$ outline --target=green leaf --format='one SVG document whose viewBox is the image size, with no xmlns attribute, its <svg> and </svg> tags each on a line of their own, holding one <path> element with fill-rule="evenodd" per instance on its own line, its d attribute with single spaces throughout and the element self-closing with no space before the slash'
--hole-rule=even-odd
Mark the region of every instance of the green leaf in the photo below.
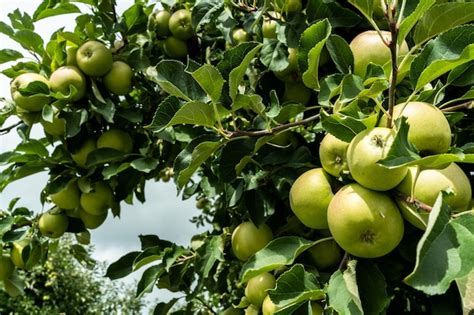
<svg viewBox="0 0 474 315">
<path fill-rule="evenodd" d="M 367 19 L 371 19 L 371 18 L 373 14 L 374 4 L 374 0 L 349 0 L 348 2 L 356 7 Z"/>
<path fill-rule="evenodd" d="M 308 2 L 306 12 L 308 18 L 308 22 L 312 22 L 320 20 L 327 18 L 333 28 L 342 27 L 351 27 L 356 25 L 361 22 L 361 17 L 352 10 L 343 6 L 338 2 L 335 1 L 333 2 L 322 0 L 313 0 Z"/>
<path fill-rule="evenodd" d="M 15 50 L 9 49 L 1 49 L 0 52 L 0 64 L 1 64 L 23 58 L 23 55 L 19 52 Z"/>
<path fill-rule="evenodd" d="M 182 106 L 182 104 L 178 98 L 174 96 L 169 96 L 162 101 L 158 106 L 152 121 L 150 125 L 146 126 L 146 128 L 152 131 L 156 132 L 160 132 L 166 128 L 169 122 L 174 116 Z"/>
<path fill-rule="evenodd" d="M 214 103 L 218 102 L 221 96 L 222 90 L 224 84 L 224 80 L 221 74 L 217 68 L 209 64 L 205 64 L 198 69 L 191 73 L 193 77 L 207 94 Z"/>
<path fill-rule="evenodd" d="M 217 19 L 224 8 L 224 3 L 220 0 L 198 0 L 193 7 L 192 14 L 192 23 L 194 31 L 200 31 L 202 27 L 208 24 L 212 23 Z"/>
<path fill-rule="evenodd" d="M 329 301 L 329 306 L 341 315 L 363 315 L 364 313 L 361 300 L 359 294 L 356 277 L 356 268 L 357 260 L 350 260 L 346 269 L 343 273 L 339 270 L 332 274 L 328 284 L 327 293 Z"/>
<path fill-rule="evenodd" d="M 241 159 L 253 152 L 257 140 L 254 138 L 249 138 L 245 139 L 240 139 L 234 140 L 226 144 L 222 151 L 220 160 L 219 165 L 219 177 L 221 181 L 226 182 L 231 182 L 237 175 L 236 168 L 239 163 Z"/>
<path fill-rule="evenodd" d="M 203 102 L 197 101 L 189 101 L 182 106 L 175 114 L 168 123 L 166 127 L 181 124 L 190 124 L 196 126 L 212 127 L 216 124 L 216 120 L 212 106 Z"/>
<path fill-rule="evenodd" d="M 390 299 L 387 293 L 387 285 L 384 276 L 377 266 L 377 265 L 370 261 L 358 261 L 356 269 L 356 276 L 358 289 L 364 312 L 364 314 L 373 315 L 383 314 L 383 312 L 390 303 Z"/>
<path fill-rule="evenodd" d="M 156 266 L 151 266 L 151 267 L 144 271 L 141 278 L 137 284 L 136 298 L 137 297 L 138 298 L 142 297 L 145 293 L 149 293 L 152 292 L 154 286 L 159 277 L 164 271 L 161 265 L 154 265 Z"/>
<path fill-rule="evenodd" d="M 416 44 L 421 43 L 441 33 L 449 30 L 457 26 L 474 20 L 474 2 L 450 2 L 436 5 L 432 7 L 424 13 L 415 28 L 413 38 Z"/>
<path fill-rule="evenodd" d="M 474 271 L 472 271 L 466 276 L 460 279 L 457 279 L 456 281 L 461 297 L 463 305 L 464 312 L 467 314 L 470 310 L 474 309 Z"/>
<path fill-rule="evenodd" d="M 346 142 L 350 142 L 358 133 L 368 128 L 363 122 L 352 117 L 340 114 L 329 114 L 325 111 L 321 109 L 321 124 L 325 130 L 341 140 Z"/>
<path fill-rule="evenodd" d="M 408 16 L 403 19 L 400 25 L 399 32 L 397 39 L 398 44 L 401 45 L 404 40 L 413 27 L 420 21 L 424 21 L 424 16 L 428 13 L 426 13 L 436 2 L 436 0 L 421 0 L 418 4 L 413 12 Z M 424 22 L 420 22 L 419 25 Z"/>
<path fill-rule="evenodd" d="M 48 150 L 46 149 L 45 145 L 38 140 L 31 139 L 27 142 L 25 142 L 18 145 L 15 150 L 18 152 L 22 152 L 28 154 L 36 155 L 40 157 L 47 157 L 49 154 Z"/>
<path fill-rule="evenodd" d="M 123 256 L 118 260 L 110 265 L 107 269 L 106 274 L 105 276 L 113 280 L 125 277 L 133 271 L 133 263 L 135 259 L 140 253 L 141 252 L 136 251 L 134 252 L 130 252 Z"/>
<path fill-rule="evenodd" d="M 11 276 L 11 277 L 5 280 L 4 281 L 4 288 L 8 295 L 13 298 L 24 294 L 24 284 L 22 279 L 15 273 Z"/>
<path fill-rule="evenodd" d="M 286 45 L 280 41 L 276 39 L 271 39 L 269 40 L 265 40 L 263 44 L 262 49 L 260 53 L 260 61 L 271 71 L 280 71 L 285 69 L 289 65 L 288 58 L 288 49 Z"/>
<path fill-rule="evenodd" d="M 354 67 L 354 58 L 351 49 L 349 45 L 345 40 L 345 39 L 340 36 L 335 34 L 331 34 L 327 39 L 326 44 L 327 49 L 337 69 L 344 74 L 348 74 Z"/>
<path fill-rule="evenodd" d="M 45 9 L 40 12 L 36 12 L 33 16 L 34 20 L 37 21 L 45 18 L 59 15 L 75 13 L 79 13 L 81 12 L 79 8 L 75 5 L 70 3 L 57 3 L 54 7 Z"/>
<path fill-rule="evenodd" d="M 474 216 L 468 212 L 450 220 L 451 210 L 444 200 L 442 193 L 440 193 L 430 213 L 426 230 L 419 242 L 417 247 L 416 262 L 414 269 L 411 274 L 404 279 L 404 282 L 415 288 L 429 295 L 441 294 L 447 291 L 452 281 L 466 277 L 474 268 L 474 236 Z"/>
<path fill-rule="evenodd" d="M 41 55 L 44 51 L 43 46 L 43 41 L 41 37 L 37 34 L 34 32 L 30 30 L 21 30 L 16 32 L 12 38 L 13 39 L 17 41 L 21 46 L 27 50 L 32 51 Z"/>
<path fill-rule="evenodd" d="M 204 278 L 208 278 L 210 273 L 212 269 L 218 261 L 224 261 L 225 234 L 212 236 L 209 241 L 208 239 L 198 250 L 198 258 L 199 264 L 198 269 Z"/>
<path fill-rule="evenodd" d="M 111 148 L 109 148 L 103 147 L 105 148 L 100 148 L 95 150 L 88 154 L 87 159 L 86 165 L 87 167 L 91 167 L 111 162 L 121 160 L 127 155 L 122 152 Z"/>
<path fill-rule="evenodd" d="M 257 94 L 238 94 L 235 99 L 232 105 L 232 110 L 235 111 L 242 108 L 248 110 L 250 110 L 258 114 L 262 114 L 265 110 L 265 105 L 263 104 L 263 100 L 261 96 Z"/>
<path fill-rule="evenodd" d="M 255 48 L 259 46 L 259 44 L 255 42 L 245 42 L 225 51 L 221 61 L 219 62 L 217 66 L 221 74 L 223 75 L 224 79 L 227 79 L 232 70 L 241 65 L 246 56 L 248 56 Z"/>
<path fill-rule="evenodd" d="M 233 101 L 238 93 L 238 89 L 251 62 L 255 56 L 262 46 L 258 44 L 247 53 L 241 62 L 240 65 L 231 70 L 229 77 L 229 95 Z"/>
<path fill-rule="evenodd" d="M 134 160 L 130 163 L 130 166 L 139 171 L 146 173 L 148 173 L 154 170 L 158 166 L 159 162 L 158 160 L 151 158 L 147 157 L 143 157 L 138 159 Z"/>
<path fill-rule="evenodd" d="M 126 28 L 128 33 L 139 32 L 145 30 L 147 25 L 148 17 L 144 10 L 143 5 L 139 3 L 135 3 L 135 4 L 129 7 L 123 14 L 123 20 L 125 23 Z"/>
<path fill-rule="evenodd" d="M 341 84 L 346 75 L 340 74 L 334 74 L 327 77 L 321 81 L 321 85 L 320 92 L 318 96 L 318 102 L 320 105 L 329 107 L 332 105 L 330 100 L 340 93 Z"/>
<path fill-rule="evenodd" d="M 251 278 L 261 273 L 279 268 L 283 266 L 292 264 L 297 257 L 303 252 L 314 245 L 315 241 L 310 241 L 300 237 L 292 236 L 283 236 L 273 240 L 248 260 L 243 266 L 240 275 L 240 279 L 243 284 Z"/>
</svg>

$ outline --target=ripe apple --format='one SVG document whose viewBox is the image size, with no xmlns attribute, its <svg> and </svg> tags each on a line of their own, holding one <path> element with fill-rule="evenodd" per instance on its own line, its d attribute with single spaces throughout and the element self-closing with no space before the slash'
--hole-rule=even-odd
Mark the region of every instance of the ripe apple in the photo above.
<svg viewBox="0 0 474 315">
<path fill-rule="evenodd" d="M 42 118 L 41 116 L 40 121 L 40 122 L 43 127 L 45 134 L 48 134 L 52 136 L 60 137 L 64 135 L 66 131 L 66 120 L 57 116 L 59 115 L 59 111 L 57 111 L 54 115 L 52 121 L 52 122 L 47 121 Z"/>
<path fill-rule="evenodd" d="M 66 99 L 73 102 L 79 100 L 85 95 L 86 89 L 86 79 L 82 72 L 78 68 L 74 66 L 63 66 L 54 71 L 51 75 L 50 80 L 51 90 L 54 92 L 59 92 L 65 96 L 70 96 Z M 70 86 L 74 87 L 76 91 L 74 95 L 70 95 Z"/>
<path fill-rule="evenodd" d="M 259 309 L 257 306 L 251 304 L 251 305 L 248 306 L 245 311 L 245 315 L 258 315 L 260 314 Z"/>
<path fill-rule="evenodd" d="M 274 39 L 278 38 L 277 37 L 276 28 L 277 30 L 277 22 L 274 20 L 270 19 L 266 19 L 263 21 L 262 28 L 262 34 L 263 38 Z"/>
<path fill-rule="evenodd" d="M 104 181 L 94 183 L 92 191 L 88 192 L 82 192 L 80 199 L 80 205 L 84 211 L 92 215 L 99 216 L 103 215 L 112 205 L 114 201 L 114 197 L 113 192 L 109 185 Z"/>
<path fill-rule="evenodd" d="M 237 28 L 233 30 L 232 35 L 232 39 L 234 44 L 237 45 L 246 42 L 250 40 L 250 35 L 242 28 Z"/>
<path fill-rule="evenodd" d="M 131 68 L 127 63 L 120 61 L 114 61 L 111 69 L 103 78 L 103 82 L 106 88 L 111 92 L 117 95 L 126 95 L 131 91 L 132 87 L 132 82 L 133 72 Z"/>
<path fill-rule="evenodd" d="M 267 290 L 274 288 L 276 284 L 276 280 L 274 276 L 268 272 L 264 272 L 250 279 L 247 284 L 245 290 L 245 295 L 250 303 L 256 306 L 260 307 L 264 300 L 267 295 Z"/>
<path fill-rule="evenodd" d="M 93 139 L 87 139 L 77 151 L 71 154 L 72 159 L 75 161 L 77 165 L 83 168 L 87 168 L 86 167 L 87 158 L 89 154 L 90 153 L 96 149 L 96 141 Z"/>
<path fill-rule="evenodd" d="M 12 262 L 17 268 L 24 269 L 25 267 L 25 261 L 23 260 L 22 253 L 24 248 L 29 245 L 30 241 L 27 239 L 23 239 L 19 241 L 17 241 L 12 243 L 12 248 L 10 254 L 10 258 Z"/>
<path fill-rule="evenodd" d="M 156 35 L 160 37 L 165 37 L 170 34 L 169 23 L 169 22 L 171 15 L 168 11 L 163 10 L 158 12 L 154 15 L 155 31 Z"/>
<path fill-rule="evenodd" d="M 275 0 L 274 3 L 276 9 L 281 12 L 290 13 L 294 13 L 302 11 L 303 7 L 302 2 L 301 0 Z"/>
<path fill-rule="evenodd" d="M 352 183 L 341 188 L 335 195 L 328 207 L 328 221 L 330 231 L 338 245 L 350 254 L 356 256 L 364 258 L 374 258 L 382 256 L 392 251 L 399 243 L 403 237 L 404 229 L 403 219 L 395 202 L 387 194 L 368 189 L 356 183 Z"/>
<path fill-rule="evenodd" d="M 188 50 L 186 42 L 177 38 L 173 36 L 170 36 L 164 40 L 163 47 L 163 49 L 166 55 L 173 58 L 183 58 L 187 56 L 188 54 Z"/>
<path fill-rule="evenodd" d="M 307 105 L 311 97 L 311 90 L 304 85 L 303 83 L 299 82 L 285 82 L 285 86 L 284 93 L 282 99 L 283 102 L 287 102 L 292 101 L 300 103 L 304 105 Z"/>
<path fill-rule="evenodd" d="M 396 189 L 407 197 L 411 196 L 412 188 L 414 184 L 413 197 L 417 200 L 429 206 L 433 206 L 440 191 L 446 191 L 450 193 L 445 198 L 445 202 L 452 208 L 453 212 L 460 212 L 468 210 L 472 196 L 472 191 L 469 179 L 461 168 L 456 163 L 452 163 L 444 169 L 425 169 L 420 171 L 417 178 L 417 171 L 416 167 L 411 167 L 408 172 L 405 178 Z M 403 201 L 398 201 L 403 214 L 406 219 L 415 226 L 424 230 L 428 221 L 429 213 L 422 209 L 417 209 L 416 205 L 407 203 Z M 421 223 L 412 212 L 417 214 L 422 220 Z"/>
<path fill-rule="evenodd" d="M 263 315 L 272 315 L 278 311 L 279 310 L 277 306 L 274 304 L 269 295 L 266 295 L 262 305 L 262 311 Z"/>
<path fill-rule="evenodd" d="M 349 145 L 347 153 L 347 161 L 350 173 L 354 179 L 360 184 L 370 189 L 381 191 L 389 190 L 397 186 L 403 179 L 407 172 L 407 167 L 401 167 L 393 169 L 389 169 L 377 164 L 378 161 L 386 157 L 392 145 L 396 133 L 391 129 L 383 127 L 377 127 L 373 129 L 367 129 L 361 132 L 354 137 Z"/>
<path fill-rule="evenodd" d="M 323 315 L 324 313 L 324 309 L 319 303 L 315 302 L 311 302 L 311 307 L 312 315 Z"/>
<path fill-rule="evenodd" d="M 3 255 L 0 258 L 0 281 L 4 281 L 10 277 L 13 273 L 15 268 L 9 256 Z"/>
<path fill-rule="evenodd" d="M 78 67 L 86 74 L 93 77 L 102 76 L 106 74 L 111 69 L 113 61 L 112 53 L 103 43 L 96 41 L 87 41 L 79 47 L 77 51 L 76 58 Z"/>
<path fill-rule="evenodd" d="M 334 195 L 331 188 L 330 179 L 326 172 L 321 168 L 316 168 L 305 172 L 296 179 L 291 188 L 289 194 L 290 205 L 291 209 L 301 222 L 306 226 L 315 229 L 324 229 L 328 228 L 327 215 L 328 206 Z"/>
<path fill-rule="evenodd" d="M 285 82 L 294 82 L 299 80 L 300 78 L 298 64 L 298 52 L 296 48 L 289 48 L 288 51 L 288 66 L 284 69 L 279 71 L 275 71 L 274 73 L 277 78 Z"/>
<path fill-rule="evenodd" d="M 337 177 L 341 176 L 341 172 L 348 171 L 347 158 L 347 151 L 349 143 L 341 140 L 329 133 L 328 132 L 320 143 L 319 152 L 320 161 L 322 166 L 325 171 L 333 176 Z"/>
<path fill-rule="evenodd" d="M 192 37 L 193 33 L 191 12 L 186 9 L 180 9 L 172 14 L 169 20 L 169 28 L 173 36 L 184 41 Z"/>
<path fill-rule="evenodd" d="M 23 73 L 16 77 L 11 83 L 11 93 L 12 99 L 18 107 L 22 109 L 27 111 L 34 112 L 41 111 L 44 105 L 48 104 L 50 100 L 49 96 L 42 94 L 27 96 L 22 95 L 19 90 L 27 88 L 30 83 L 39 81 L 45 84 L 50 88 L 50 83 L 47 78 L 39 74 L 35 73 Z"/>
<path fill-rule="evenodd" d="M 97 141 L 97 148 L 110 148 L 126 153 L 132 152 L 133 148 L 133 141 L 130 135 L 122 130 L 116 129 L 109 129 L 100 136 Z"/>
<path fill-rule="evenodd" d="M 66 232 L 68 225 L 68 217 L 63 212 L 59 213 L 57 208 L 54 208 L 54 210 L 43 213 L 39 219 L 38 225 L 40 231 L 42 235 L 55 239 L 60 237 Z"/>
<path fill-rule="evenodd" d="M 391 55 L 390 50 L 384 43 L 377 32 L 378 31 L 366 31 L 358 35 L 351 41 L 350 45 L 354 58 L 354 72 L 353 73 L 365 79 L 366 69 L 369 63 L 373 63 L 382 66 L 391 60 Z M 407 54 L 409 50 L 407 43 L 404 40 L 399 49 L 399 57 Z M 380 31 L 386 41 L 391 41 L 391 34 L 387 31 Z"/>
<path fill-rule="evenodd" d="M 55 193 L 50 195 L 49 197 L 54 204 L 58 207 L 62 209 L 76 209 L 79 205 L 80 195 L 80 191 L 77 184 L 77 181 L 71 179 L 63 189 Z"/>
<path fill-rule="evenodd" d="M 273 239 L 273 234 L 269 226 L 265 224 L 263 224 L 257 227 L 250 221 L 246 221 L 237 226 L 235 230 L 233 231 L 231 239 L 231 243 L 234 255 L 241 261 L 246 261 L 250 257 L 263 248 Z"/>
<path fill-rule="evenodd" d="M 79 208 L 78 211 L 79 218 L 81 219 L 87 229 L 95 229 L 104 223 L 107 217 L 107 211 L 104 213 L 100 215 L 93 215 L 85 211 L 81 208 Z"/>
<path fill-rule="evenodd" d="M 333 240 L 327 240 L 322 242 L 318 243 L 309 249 L 307 249 L 315 265 L 318 270 L 323 270 L 333 266 L 337 264 L 341 261 L 343 255 L 337 243 Z"/>
<path fill-rule="evenodd" d="M 448 121 L 442 111 L 433 105 L 423 102 L 410 102 L 405 105 L 405 103 L 399 104 L 394 107 L 393 116 L 394 120 L 402 116 L 406 117 L 410 127 L 408 133 L 408 140 L 415 145 L 422 155 L 439 154 L 446 153 L 450 147 L 451 141 L 451 129 Z M 381 121 L 381 125 L 386 126 L 387 122 L 387 118 L 385 114 Z"/>
</svg>

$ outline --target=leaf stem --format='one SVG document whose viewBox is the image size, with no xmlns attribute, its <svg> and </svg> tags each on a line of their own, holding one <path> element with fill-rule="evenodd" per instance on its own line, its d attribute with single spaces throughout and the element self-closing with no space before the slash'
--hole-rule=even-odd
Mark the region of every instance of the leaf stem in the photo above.
<svg viewBox="0 0 474 315">
<path fill-rule="evenodd" d="M 423 210 L 427 212 L 431 212 L 432 211 L 432 207 L 414 198 L 415 197 L 408 196 L 399 192 L 396 192 L 395 197 L 400 200 L 413 205 L 418 209 L 419 209 Z"/>
</svg>

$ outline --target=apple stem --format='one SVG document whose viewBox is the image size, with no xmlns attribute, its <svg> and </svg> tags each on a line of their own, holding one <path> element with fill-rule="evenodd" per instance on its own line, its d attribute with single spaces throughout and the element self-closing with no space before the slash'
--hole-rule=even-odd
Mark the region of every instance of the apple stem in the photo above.
<svg viewBox="0 0 474 315">
<path fill-rule="evenodd" d="M 405 195 L 399 192 L 397 192 L 395 196 L 400 200 L 413 205 L 418 209 L 419 209 L 423 210 L 427 212 L 431 212 L 432 211 L 432 207 L 412 197 L 408 196 Z"/>
<path fill-rule="evenodd" d="M 342 270 L 347 268 L 347 264 L 350 258 L 349 254 L 347 253 L 349 252 L 345 252 L 343 257 L 339 265 L 338 269 L 341 270 Z"/>
<path fill-rule="evenodd" d="M 397 42 L 399 30 L 399 25 L 396 19 L 395 13 L 396 11 L 396 7 L 393 3 L 387 6 L 387 10 L 386 14 L 388 22 L 391 35 L 391 39 L 388 46 L 390 50 L 391 54 L 391 59 L 392 67 L 390 83 L 389 92 L 388 124 L 388 128 L 392 128 L 393 124 L 393 109 L 395 105 L 395 98 L 396 88 L 398 73 L 397 57 L 398 53 L 398 47 Z"/>
</svg>

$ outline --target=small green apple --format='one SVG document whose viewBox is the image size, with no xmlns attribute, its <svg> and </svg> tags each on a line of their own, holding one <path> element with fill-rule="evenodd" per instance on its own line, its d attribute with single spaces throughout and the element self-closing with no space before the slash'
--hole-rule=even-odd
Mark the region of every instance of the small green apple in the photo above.
<svg viewBox="0 0 474 315">
<path fill-rule="evenodd" d="M 44 120 L 41 116 L 40 121 L 40 122 L 43 127 L 45 134 L 49 134 L 49 135 L 57 137 L 63 137 L 66 131 L 66 120 L 62 118 L 59 117 L 59 111 L 57 111 L 54 115 L 52 120 L 51 122 Z"/>
<path fill-rule="evenodd" d="M 265 272 L 251 278 L 248 282 L 245 289 L 245 295 L 249 302 L 254 305 L 260 307 L 264 300 L 267 295 L 267 290 L 274 288 L 276 284 L 276 280 L 274 276 L 267 272 Z"/>
<path fill-rule="evenodd" d="M 116 129 L 109 129 L 100 136 L 97 141 L 97 148 L 109 148 L 126 153 L 132 152 L 133 148 L 133 141 L 130 135 L 122 130 Z"/>
<path fill-rule="evenodd" d="M 62 209 L 76 209 L 79 205 L 80 195 L 80 191 L 77 184 L 77 181 L 71 179 L 63 189 L 55 193 L 50 195 L 49 197 L 54 204 L 58 207 Z"/>
<path fill-rule="evenodd" d="M 77 151 L 71 154 L 72 159 L 75 161 L 77 165 L 83 168 L 87 168 L 86 167 L 87 158 L 89 154 L 90 153 L 96 149 L 96 141 L 93 139 L 87 139 Z"/>
<path fill-rule="evenodd" d="M 277 22 L 274 20 L 270 19 L 266 19 L 263 21 L 262 28 L 262 34 L 263 38 L 274 39 L 278 38 L 277 37 Z"/>
<path fill-rule="evenodd" d="M 25 261 L 23 260 L 22 253 L 24 248 L 30 244 L 30 240 L 26 239 L 21 239 L 23 240 L 13 242 L 12 244 L 12 248 L 10 254 L 10 258 L 12 262 L 17 268 L 24 269 L 25 267 Z"/>
<path fill-rule="evenodd" d="M 188 54 L 188 50 L 186 42 L 173 36 L 170 36 L 164 40 L 163 47 L 163 49 L 166 55 L 173 58 L 183 58 L 187 56 Z"/>
<path fill-rule="evenodd" d="M 232 35 L 232 39 L 234 44 L 237 45 L 246 42 L 250 40 L 250 35 L 242 28 L 237 28 L 233 30 Z"/>
<path fill-rule="evenodd" d="M 86 92 L 86 79 L 83 73 L 77 67 L 73 66 L 63 66 L 54 71 L 51 75 L 50 80 L 50 84 L 52 92 L 59 92 L 65 96 L 70 96 L 66 99 L 73 102 L 77 101 L 83 98 Z M 76 91 L 75 94 L 70 95 L 70 86 L 73 86 Z"/>
<path fill-rule="evenodd" d="M 295 48 L 289 48 L 288 51 L 288 66 L 284 69 L 279 71 L 275 71 L 274 73 L 277 78 L 285 82 L 294 82 L 299 80 L 300 78 L 298 64 L 298 50 Z"/>
<path fill-rule="evenodd" d="M 18 107 L 22 109 L 27 111 L 34 112 L 41 111 L 44 106 L 50 102 L 50 99 L 48 95 L 41 94 L 28 96 L 25 96 L 20 93 L 20 89 L 26 89 L 30 83 L 35 82 L 41 82 L 45 84 L 50 88 L 50 83 L 47 78 L 39 74 L 35 73 L 23 73 L 16 77 L 11 83 L 11 93 L 12 99 Z"/>
<path fill-rule="evenodd" d="M 171 15 L 168 11 L 164 10 L 155 13 L 154 15 L 155 31 L 156 35 L 157 35 L 161 37 L 165 37 L 170 34 L 169 23 L 169 22 Z"/>
<path fill-rule="evenodd" d="M 120 61 L 114 61 L 111 69 L 103 78 L 103 82 L 106 88 L 111 92 L 117 95 L 127 95 L 132 89 L 132 84 L 133 72 L 131 68 L 127 63 Z"/>
<path fill-rule="evenodd" d="M 245 261 L 257 252 L 266 246 L 273 238 L 273 234 L 269 226 L 265 224 L 263 224 L 257 227 L 251 221 L 247 221 L 242 223 L 233 231 L 231 239 L 231 243 L 234 255 L 240 260 Z"/>
<path fill-rule="evenodd" d="M 4 281 L 10 277 L 13 274 L 15 267 L 11 260 L 9 256 L 3 255 L 0 258 L 0 281 Z"/>
<path fill-rule="evenodd" d="M 55 239 L 60 237 L 66 232 L 68 225 L 68 217 L 63 212 L 59 212 L 57 208 L 54 208 L 54 210 L 43 213 L 39 219 L 38 223 L 39 229 L 42 235 Z"/>
<path fill-rule="evenodd" d="M 302 11 L 303 7 L 302 2 L 301 0 L 274 0 L 274 4 L 276 9 L 281 12 L 286 13 L 294 13 Z"/>
<path fill-rule="evenodd" d="M 172 14 L 169 20 L 169 28 L 174 37 L 184 41 L 192 37 L 193 33 L 192 24 L 192 16 L 190 11 L 186 9 L 180 9 Z"/>
<path fill-rule="evenodd" d="M 81 219 L 87 229 L 95 229 L 100 226 L 104 223 L 107 217 L 107 212 L 102 213 L 104 214 L 98 215 L 93 215 L 85 211 L 81 208 L 79 208 L 78 211 L 79 218 Z"/>
<path fill-rule="evenodd" d="M 341 260 L 343 255 L 341 250 L 337 244 L 334 240 L 328 239 L 330 240 L 323 241 L 311 247 L 308 251 L 315 265 L 318 270 L 324 270 L 328 268 L 338 264 Z"/>
<path fill-rule="evenodd" d="M 284 93 L 282 99 L 283 102 L 291 102 L 291 101 L 300 103 L 304 105 L 307 105 L 311 97 L 311 89 L 307 88 L 303 83 L 299 82 L 285 82 L 285 86 Z"/>
<path fill-rule="evenodd" d="M 113 191 L 107 183 L 102 181 L 103 182 L 97 182 L 93 184 L 93 190 L 89 192 L 82 192 L 80 199 L 80 205 L 84 211 L 92 215 L 99 216 L 103 215 L 113 205 L 114 199 Z"/>
<path fill-rule="evenodd" d="M 95 77 L 102 76 L 109 72 L 112 66 L 113 60 L 112 54 L 110 50 L 102 43 L 97 41 L 87 41 L 79 47 L 77 51 L 76 58 L 78 67 L 87 75 Z"/>
<path fill-rule="evenodd" d="M 349 143 L 341 140 L 329 133 L 323 138 L 320 144 L 319 150 L 319 154 L 320 160 L 322 166 L 325 171 L 333 176 L 337 177 L 341 176 L 341 173 L 348 171 L 347 158 L 347 151 Z"/>
<path fill-rule="evenodd" d="M 272 315 L 278 311 L 279 310 L 277 306 L 274 304 L 269 295 L 266 295 L 262 305 L 262 311 L 263 315 Z"/>
</svg>

